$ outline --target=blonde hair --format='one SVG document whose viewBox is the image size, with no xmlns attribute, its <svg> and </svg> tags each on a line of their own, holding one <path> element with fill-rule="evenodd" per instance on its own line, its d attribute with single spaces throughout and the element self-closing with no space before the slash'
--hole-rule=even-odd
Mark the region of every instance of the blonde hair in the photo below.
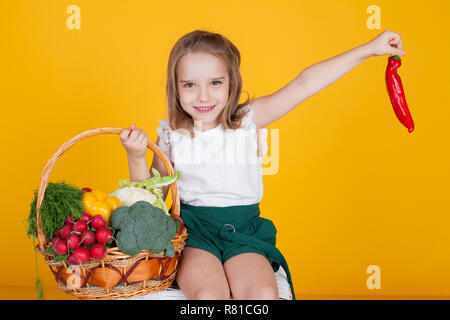
<svg viewBox="0 0 450 320">
<path fill-rule="evenodd" d="M 244 103 L 239 104 L 242 88 L 242 78 L 239 70 L 241 59 L 239 50 L 227 39 L 220 34 L 202 30 L 195 30 L 181 37 L 175 44 L 170 53 L 167 70 L 167 75 L 166 92 L 168 100 L 168 114 L 170 127 L 174 130 L 182 128 L 188 131 L 193 138 L 194 134 L 194 122 L 192 118 L 188 113 L 184 111 L 180 103 L 178 94 L 176 69 L 178 63 L 183 56 L 189 53 L 201 52 L 211 54 L 217 57 L 225 64 L 229 77 L 229 96 L 228 101 L 221 114 L 219 115 L 221 123 L 224 129 L 238 129 L 241 125 L 241 120 L 249 111 L 243 112 L 243 107 L 253 100 L 248 98 Z"/>
</svg>

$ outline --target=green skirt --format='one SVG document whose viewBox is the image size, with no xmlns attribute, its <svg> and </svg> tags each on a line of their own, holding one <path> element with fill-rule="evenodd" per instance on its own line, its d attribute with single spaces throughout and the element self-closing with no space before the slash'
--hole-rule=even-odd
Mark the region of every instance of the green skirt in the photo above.
<svg viewBox="0 0 450 320">
<path fill-rule="evenodd" d="M 215 255 L 223 264 L 230 258 L 239 254 L 249 252 L 258 253 L 266 257 L 270 262 L 274 272 L 277 272 L 280 266 L 285 270 L 292 293 L 293 298 L 295 301 L 295 294 L 289 269 L 286 260 L 280 251 L 275 247 L 276 243 L 276 229 L 272 221 L 264 218 L 260 217 L 260 213 L 259 204 L 219 207 L 193 206 L 181 202 L 180 214 L 188 233 L 186 242 L 186 246 L 194 247 L 205 250 Z"/>
</svg>

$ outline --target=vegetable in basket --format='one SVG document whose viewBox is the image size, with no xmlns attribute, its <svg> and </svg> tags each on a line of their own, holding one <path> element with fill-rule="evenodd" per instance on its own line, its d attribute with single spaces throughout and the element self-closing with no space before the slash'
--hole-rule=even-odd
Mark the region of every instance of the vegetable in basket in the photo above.
<svg viewBox="0 0 450 320">
<path fill-rule="evenodd" d="M 139 201 L 146 201 L 152 204 L 157 200 L 157 197 L 150 191 L 143 188 L 137 187 L 124 187 L 116 190 L 109 194 L 110 196 L 114 196 L 118 198 L 123 206 L 130 206 Z"/>
<path fill-rule="evenodd" d="M 115 237 L 119 248 L 122 253 L 132 256 L 137 254 L 144 250 L 147 250 L 153 253 L 159 253 L 166 250 L 166 255 L 171 257 L 175 254 L 175 250 L 171 241 L 175 236 L 176 232 L 176 226 L 175 221 L 168 216 L 159 208 L 152 206 L 149 202 L 143 201 L 139 201 L 130 206 L 123 206 L 115 210 L 111 217 L 111 224 L 117 233 Z"/>
<path fill-rule="evenodd" d="M 50 182 L 46 188 L 42 204 L 40 208 L 40 224 L 44 234 L 47 239 L 51 239 L 53 237 L 55 230 L 59 229 L 63 227 L 68 216 L 71 216 L 75 219 L 79 219 L 83 211 L 82 198 L 84 191 L 72 185 L 66 183 L 64 181 L 55 183 Z M 38 190 L 35 190 L 34 194 L 34 198 L 30 206 L 30 212 L 27 220 L 28 224 L 26 233 L 28 237 L 37 237 L 36 213 L 37 197 Z"/>
<path fill-rule="evenodd" d="M 101 215 L 97 215 L 92 217 L 84 212 L 79 220 L 75 220 L 70 215 L 66 220 L 66 224 L 60 229 L 56 230 L 50 246 L 44 250 L 44 253 L 54 256 L 53 262 L 66 261 L 70 264 L 78 264 L 87 262 L 91 257 L 95 259 L 102 259 L 106 256 L 107 246 L 114 244 L 112 240 L 112 231 L 106 227 L 106 219 Z M 89 218 L 86 223 L 85 220 Z"/>
<path fill-rule="evenodd" d="M 123 179 L 119 180 L 119 189 L 118 189 L 108 195 L 111 196 L 116 196 L 124 206 L 130 206 L 139 201 L 146 201 L 158 208 L 159 208 L 168 216 L 170 215 L 164 202 L 162 189 L 161 188 L 169 185 L 179 179 L 179 172 L 176 171 L 175 175 L 161 177 L 160 173 L 155 168 L 151 168 L 154 176 L 150 179 L 139 182 L 134 182 Z"/>
<path fill-rule="evenodd" d="M 83 195 L 82 201 L 84 209 L 86 212 L 93 216 L 98 215 L 102 215 L 106 220 L 107 224 L 109 224 L 109 221 L 112 211 L 121 206 L 120 200 L 116 197 L 112 196 L 108 196 L 105 192 L 98 190 L 91 190 L 93 191 L 87 192 Z"/>
</svg>

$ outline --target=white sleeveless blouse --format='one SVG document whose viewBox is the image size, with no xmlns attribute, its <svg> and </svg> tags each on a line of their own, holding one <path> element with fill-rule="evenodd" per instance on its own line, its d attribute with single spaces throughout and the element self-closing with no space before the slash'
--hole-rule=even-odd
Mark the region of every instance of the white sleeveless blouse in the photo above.
<svg viewBox="0 0 450 320">
<path fill-rule="evenodd" d="M 180 201 L 195 206 L 206 206 L 219 207 L 254 204 L 261 201 L 263 193 L 262 166 L 262 160 L 267 151 L 267 136 L 268 132 L 266 128 L 258 130 L 253 119 L 253 110 L 249 104 L 244 107 L 248 112 L 242 120 L 240 128 L 235 130 L 230 129 L 224 130 L 222 125 L 203 132 L 194 128 L 194 138 L 192 138 L 181 129 L 175 131 L 170 128 L 168 120 L 160 120 L 157 130 L 160 140 L 158 146 L 174 164 L 174 169 L 180 172 L 180 177 L 178 181 Z"/>
</svg>

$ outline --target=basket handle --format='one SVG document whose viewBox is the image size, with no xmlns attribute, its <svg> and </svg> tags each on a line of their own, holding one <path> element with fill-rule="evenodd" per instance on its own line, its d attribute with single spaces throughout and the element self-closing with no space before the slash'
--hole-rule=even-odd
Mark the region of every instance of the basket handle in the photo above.
<svg viewBox="0 0 450 320">
<path fill-rule="evenodd" d="M 46 188 L 47 188 L 49 177 L 57 161 L 60 157 L 63 154 L 73 146 L 79 142 L 90 137 L 103 134 L 115 134 L 119 135 L 123 128 L 103 127 L 105 128 L 97 128 L 86 131 L 72 138 L 64 143 L 52 156 L 47 163 L 42 173 L 37 196 L 36 213 L 36 221 L 38 234 L 39 246 L 40 250 L 43 251 L 46 240 L 45 236 L 43 233 L 40 223 L 40 208 L 42 204 Z M 167 171 L 168 175 L 174 175 L 175 173 L 170 161 L 162 151 L 155 143 L 148 139 L 147 143 L 147 147 L 155 153 L 162 161 L 164 166 Z M 178 188 L 177 181 L 176 181 L 170 185 L 173 200 L 172 211 L 172 216 L 180 216 L 180 201 L 178 193 Z"/>
</svg>

